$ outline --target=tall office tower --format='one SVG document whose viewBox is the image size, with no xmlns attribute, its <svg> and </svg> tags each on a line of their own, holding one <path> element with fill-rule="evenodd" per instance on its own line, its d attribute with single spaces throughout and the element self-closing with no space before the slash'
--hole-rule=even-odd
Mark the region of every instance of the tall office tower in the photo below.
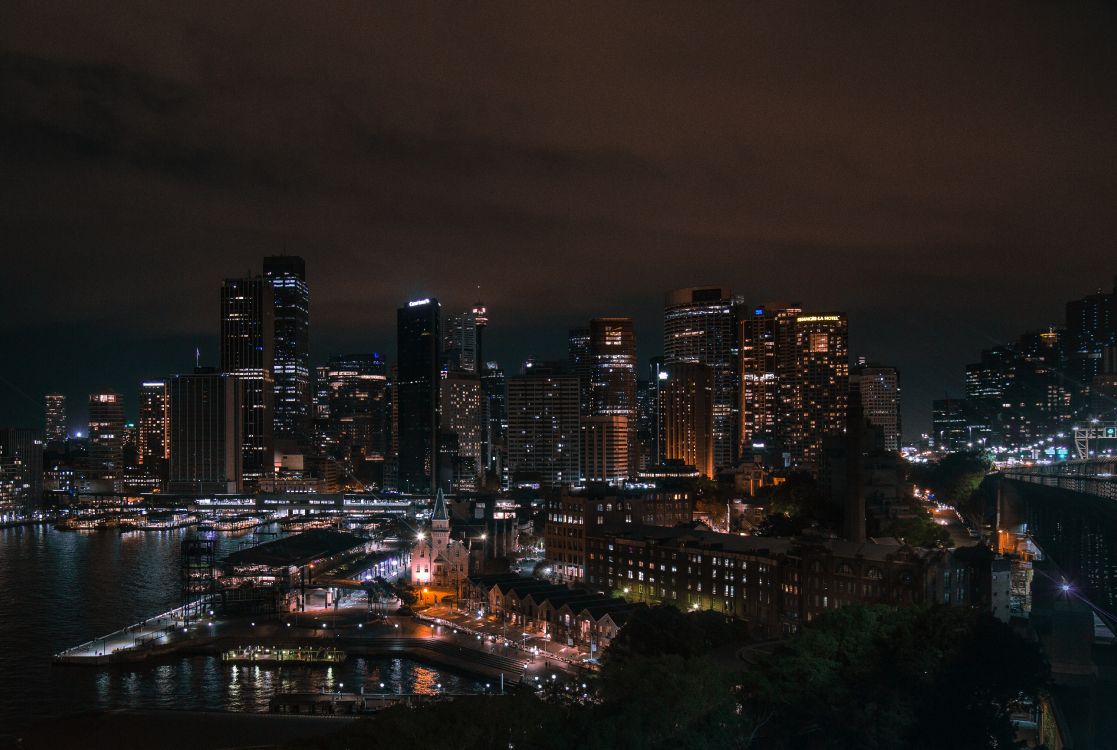
<svg viewBox="0 0 1117 750">
<path fill-rule="evenodd" d="M 636 416 L 636 345 L 632 318 L 594 318 L 590 326 L 590 353 L 592 369 L 591 386 L 592 411 L 594 416 L 623 416 L 634 420 Z"/>
<path fill-rule="evenodd" d="M 507 460 L 511 486 L 537 485 L 545 491 L 577 482 L 579 473 L 579 428 L 580 394 L 578 378 L 548 367 L 532 367 L 526 374 L 507 378 Z"/>
<path fill-rule="evenodd" d="M 36 430 L 21 428 L 0 428 L 0 519 L 11 512 L 20 512 L 40 503 L 43 495 L 43 441 L 40 433 Z"/>
<path fill-rule="evenodd" d="M 588 483 L 603 483 L 613 485 L 623 485 L 629 475 L 629 426 L 627 417 L 619 416 L 593 416 L 581 418 L 580 429 L 580 449 L 581 481 Z"/>
<path fill-rule="evenodd" d="M 473 373 L 452 370 L 443 373 L 440 382 L 440 415 L 439 430 L 440 440 L 447 439 L 452 435 L 457 449 L 446 466 L 441 467 L 444 481 L 440 481 L 440 486 L 450 488 L 455 492 L 476 491 L 479 485 L 478 479 L 483 469 L 483 447 L 482 442 L 483 424 L 482 391 L 480 379 Z"/>
<path fill-rule="evenodd" d="M 265 278 L 271 283 L 274 309 L 274 354 L 271 367 L 274 393 L 273 433 L 275 437 L 302 440 L 309 436 L 312 412 L 311 373 L 309 358 L 309 288 L 306 280 L 305 261 L 299 256 L 270 256 L 264 258 L 263 269 Z"/>
<path fill-rule="evenodd" d="M 676 289 L 666 294 L 664 318 L 664 358 L 667 363 L 683 362 L 710 366 L 714 382 L 714 464 L 717 469 L 736 464 L 740 435 L 739 421 L 740 387 L 739 364 L 737 350 L 737 326 L 732 295 L 728 288 L 714 287 Z"/>
<path fill-rule="evenodd" d="M 66 416 L 66 398 L 64 394 L 56 393 L 50 393 L 45 395 L 45 423 L 44 438 L 47 443 L 64 443 L 67 437 Z"/>
<path fill-rule="evenodd" d="M 861 361 L 850 372 L 850 387 L 858 391 L 860 398 L 860 406 L 864 419 L 882 431 L 885 451 L 899 451 L 901 439 L 900 395 L 900 380 L 898 368 Z"/>
<path fill-rule="evenodd" d="M 1117 346 L 1108 346 L 1103 350 L 1102 367 L 1101 373 L 1095 376 L 1091 386 L 1091 413 L 1093 417 L 1103 421 L 1112 421 L 1117 419 Z"/>
<path fill-rule="evenodd" d="M 507 424 L 506 403 L 506 387 L 505 374 L 499 363 L 490 361 L 486 363 L 481 379 L 485 428 L 483 439 L 483 464 L 486 482 L 502 477 L 503 462 L 502 458 L 506 441 Z"/>
<path fill-rule="evenodd" d="M 786 305 L 777 303 L 757 307 L 740 316 L 739 372 L 741 385 L 740 407 L 741 451 L 748 450 L 753 446 L 778 447 L 782 450 L 790 420 L 790 407 L 793 378 L 795 371 L 795 318 L 803 312 L 798 305 Z"/>
<path fill-rule="evenodd" d="M 664 458 L 662 448 L 662 431 L 660 419 L 660 391 L 663 381 L 667 378 L 666 367 L 663 357 L 658 356 L 649 359 L 648 380 L 641 382 L 644 390 L 642 396 L 638 388 L 637 433 L 640 449 L 640 467 L 644 469 L 655 466 L 663 462 Z"/>
<path fill-rule="evenodd" d="M 480 373 L 486 364 L 483 345 L 484 331 L 488 324 L 489 320 L 486 306 L 479 300 L 474 305 L 472 309 L 473 320 L 475 325 L 475 338 L 476 342 L 475 357 L 478 372 Z"/>
<path fill-rule="evenodd" d="M 386 362 L 379 353 L 331 355 L 325 376 L 325 384 L 328 394 L 326 409 L 330 427 L 329 431 L 336 450 L 347 469 L 360 479 L 382 481 L 384 462 L 388 454 L 389 420 L 388 368 Z"/>
<path fill-rule="evenodd" d="M 685 464 L 694 466 L 703 477 L 713 478 L 716 470 L 714 429 L 716 392 L 714 371 L 709 366 L 684 362 L 674 362 L 665 364 L 659 382 L 659 421 L 662 429 L 661 446 L 664 460 L 680 460 Z"/>
<path fill-rule="evenodd" d="M 1096 376 L 1103 373 L 1104 348 L 1117 345 L 1117 277 L 1114 277 L 1113 292 L 1106 293 L 1099 290 L 1094 294 L 1066 303 L 1066 326 L 1069 360 L 1065 368 L 1066 378 L 1074 388 L 1074 404 L 1080 418 L 1100 416 L 1096 413 L 1087 413 L 1091 404 L 1089 387 Z"/>
<path fill-rule="evenodd" d="M 170 446 L 169 433 L 170 427 L 169 391 L 167 381 L 163 380 L 142 382 L 140 390 L 140 406 L 137 436 L 137 454 L 138 462 L 150 476 L 166 477 Z"/>
<path fill-rule="evenodd" d="M 244 422 L 242 398 L 248 381 L 231 375 L 221 374 L 213 367 L 199 367 L 191 374 L 174 375 L 169 382 L 171 428 L 168 491 L 180 493 L 233 493 L 242 490 L 243 439 L 241 433 Z"/>
<path fill-rule="evenodd" d="M 593 363 L 590 348 L 590 329 L 586 327 L 569 329 L 568 336 L 568 370 L 579 378 L 580 386 L 580 413 L 584 416 L 590 416 L 593 412 L 591 386 L 593 374 Z"/>
<path fill-rule="evenodd" d="M 480 306 L 469 311 L 449 315 L 443 330 L 443 361 L 448 369 L 474 373 L 478 372 L 483 360 L 479 359 L 479 333 L 487 323 L 484 306 Z M 480 323 L 478 309 L 480 313 Z"/>
<path fill-rule="evenodd" d="M 658 381 L 653 373 L 653 379 L 639 379 L 637 385 L 637 414 L 635 427 L 637 456 L 634 458 L 637 471 L 644 470 L 658 463 Z"/>
<path fill-rule="evenodd" d="M 636 344 L 632 318 L 595 318 L 590 321 L 590 354 L 592 373 L 590 390 L 591 394 L 592 416 L 623 416 L 628 420 L 630 462 L 637 456 L 636 435 L 637 406 L 636 399 Z M 630 474 L 635 472 L 635 464 L 629 466 Z"/>
<path fill-rule="evenodd" d="M 274 387 L 272 377 L 274 331 L 275 331 L 272 281 L 261 277 L 225 280 L 222 287 L 221 302 L 221 371 L 243 381 L 241 401 L 242 421 L 240 436 L 242 443 L 241 468 L 246 489 L 253 487 L 258 480 L 274 473 L 274 450 L 273 429 Z"/>
<path fill-rule="evenodd" d="M 788 442 L 793 461 L 799 464 L 815 464 L 820 454 L 823 438 L 829 435 L 841 434 L 846 426 L 849 383 L 849 371 L 846 316 L 840 313 L 799 315 L 795 320 L 795 371 L 792 383 L 791 404 L 793 411 Z"/>
<path fill-rule="evenodd" d="M 438 426 L 440 355 L 440 305 L 436 299 L 425 298 L 411 301 L 397 311 L 398 376 L 396 385 L 398 422 L 398 487 L 401 491 L 419 494 L 435 492 L 436 466 L 438 451 Z"/>
<path fill-rule="evenodd" d="M 328 419 L 330 415 L 330 401 L 331 397 L 330 378 L 330 364 L 325 365 L 320 365 L 315 367 L 314 415 L 315 420 L 321 420 Z"/>
<path fill-rule="evenodd" d="M 123 466 L 123 443 L 124 421 L 123 398 L 119 393 L 105 391 L 89 395 L 89 445 L 87 459 L 91 479 L 115 479 L 120 478 Z"/>
</svg>

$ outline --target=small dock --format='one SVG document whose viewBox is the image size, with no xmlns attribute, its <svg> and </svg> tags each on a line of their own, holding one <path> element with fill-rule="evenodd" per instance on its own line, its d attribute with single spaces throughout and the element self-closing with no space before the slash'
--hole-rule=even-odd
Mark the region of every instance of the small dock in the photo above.
<svg viewBox="0 0 1117 750">
<path fill-rule="evenodd" d="M 354 714 L 363 713 L 366 709 L 366 698 L 364 694 L 333 692 L 329 693 L 284 693 L 274 696 L 269 703 L 269 710 L 273 713 L 323 715 Z"/>
<path fill-rule="evenodd" d="M 346 652 L 333 648 L 253 646 L 249 646 L 222 652 L 221 657 L 224 662 L 291 662 L 314 663 L 339 664 L 345 660 Z"/>
</svg>

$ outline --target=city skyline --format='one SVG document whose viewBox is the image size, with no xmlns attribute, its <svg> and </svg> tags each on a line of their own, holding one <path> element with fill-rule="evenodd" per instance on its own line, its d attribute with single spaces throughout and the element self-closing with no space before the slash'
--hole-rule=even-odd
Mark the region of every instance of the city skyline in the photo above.
<svg viewBox="0 0 1117 750">
<path fill-rule="evenodd" d="M 1117 90 L 1117 3 L 1022 2 L 692 3 L 622 0 L 606 3 L 177 3 L 119 0 L 111 5 L 13 0 L 0 25 L 0 308 L 0 589 L 11 604 L 1 626 L 0 679 L 0 747 L 231 748 L 625 748 L 1098 750 L 1116 741 L 1117 573 Z"/>
<path fill-rule="evenodd" d="M 248 11 L 101 14 L 79 7 L 62 30 L 43 13 L 12 12 L 0 35 L 11 115 L 1 125 L 8 172 L 0 230 L 13 251 L 0 290 L 10 312 L 0 323 L 7 354 L 28 366 L 4 372 L 0 408 L 10 422 L 34 424 L 44 390 L 65 391 L 78 419 L 84 394 L 188 369 L 196 347 L 215 365 L 210 271 L 233 277 L 265 256 L 287 253 L 304 256 L 315 292 L 312 361 L 345 351 L 393 351 L 394 308 L 404 300 L 433 295 L 461 311 L 481 297 L 494 315 L 486 351 L 505 366 L 530 354 L 558 357 L 566 328 L 595 316 L 633 316 L 643 363 L 662 336 L 660 294 L 683 285 L 723 284 L 757 305 L 783 299 L 848 313 L 851 355 L 894 364 L 905 374 L 905 427 L 912 436 L 930 425 L 930 400 L 963 393 L 961 368 L 978 350 L 1061 320 L 1061 300 L 1090 293 L 1111 274 L 1113 181 L 1098 166 L 1113 162 L 1111 79 L 1115 60 L 1097 30 L 1113 27 L 1112 8 L 973 7 L 952 16 L 910 6 L 883 13 L 833 8 L 816 21 L 803 9 L 780 14 L 749 7 L 637 12 L 619 5 L 547 20 L 517 14 L 359 10 L 347 20 L 294 6 L 274 6 L 262 40 Z M 531 43 L 546 27 L 550 55 L 537 56 Z M 1052 56 L 1055 49 L 1075 49 L 1074 66 Z M 164 46 L 186 27 L 200 30 L 187 41 Z M 515 343 L 530 338 L 545 342 L 532 352 Z M 793 55 L 774 41 L 791 35 Z M 312 30 L 333 43 L 311 44 Z M 69 30 L 97 29 L 88 39 Z"/>
<path fill-rule="evenodd" d="M 73 385 L 70 390 L 41 386 L 39 392 L 28 393 L 0 375 L 0 382 L 7 386 L 7 391 L 0 390 L 0 407 L 8 408 L 8 422 L 42 430 L 44 423 L 44 398 L 57 392 L 66 397 L 65 422 L 71 437 L 88 430 L 88 411 L 85 407 L 87 395 L 100 390 L 117 390 L 123 395 L 126 422 L 138 424 L 140 420 L 141 394 L 144 381 L 165 379 L 174 374 L 191 372 L 195 363 L 205 366 L 218 366 L 221 358 L 220 316 L 213 330 L 199 336 L 197 340 L 208 340 L 212 354 L 207 357 L 206 348 L 198 345 L 176 357 L 177 367 L 160 372 L 151 366 L 141 367 L 140 374 L 126 381 L 121 373 L 106 387 L 99 380 L 79 379 L 86 385 Z M 849 366 L 860 360 L 871 362 L 885 361 L 903 374 L 904 384 L 901 402 L 901 441 L 912 444 L 925 434 L 933 439 L 933 401 L 944 399 L 964 399 L 967 392 L 967 370 L 984 349 L 995 350 L 1011 343 L 1024 332 L 1038 335 L 1048 329 L 1062 329 L 1064 319 L 1058 316 L 1051 323 L 1008 332 L 1003 339 L 988 339 L 985 345 L 961 357 L 950 385 L 923 401 L 918 387 L 909 386 L 909 379 L 924 380 L 920 373 L 909 374 L 891 360 L 848 346 Z M 558 361 L 566 358 L 569 332 L 577 329 L 578 321 L 549 332 L 555 335 L 529 338 L 530 343 L 510 343 L 503 340 L 498 311 L 498 328 L 488 334 L 489 348 L 484 356 L 488 362 L 495 362 L 511 374 L 518 374 L 524 361 Z M 326 365 L 330 360 L 350 351 L 367 351 L 395 366 L 396 332 L 390 332 L 386 344 L 368 347 L 348 346 L 342 341 L 332 350 L 316 344 L 319 333 L 315 325 L 309 338 L 311 370 Z M 638 326 L 634 326 L 637 352 L 636 371 L 639 380 L 646 380 L 648 363 L 663 356 L 664 311 L 661 303 L 659 310 L 658 336 L 642 335 Z M 1094 290 L 1075 292 L 1067 299 L 1055 302 L 1053 306 L 1066 313 L 1066 305 L 1097 294 L 1108 294 L 1117 277 L 1105 277 Z M 461 306 L 443 305 L 443 315 L 457 317 L 468 315 L 478 299 Z M 745 308 L 773 303 L 754 303 L 733 293 Z M 859 339 L 855 323 L 850 322 L 849 341 Z M 414 300 L 401 299 L 391 304 L 393 310 Z M 661 301 L 664 294 L 689 291 L 683 288 L 657 293 Z M 799 310 L 804 303 L 797 298 L 790 305 Z M 517 358 L 499 357 L 510 351 L 517 352 Z M 260 276 L 254 270 L 246 278 Z M 807 309 L 820 309 L 808 302 Z M 46 384 L 61 382 L 59 377 Z M 220 273 L 214 282 L 220 284 Z M 290 256 L 301 262 L 303 258 Z"/>
</svg>

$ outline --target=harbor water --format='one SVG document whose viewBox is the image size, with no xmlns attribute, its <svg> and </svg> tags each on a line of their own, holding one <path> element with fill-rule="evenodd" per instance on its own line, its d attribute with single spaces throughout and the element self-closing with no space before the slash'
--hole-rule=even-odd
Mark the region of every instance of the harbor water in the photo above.
<svg viewBox="0 0 1117 750">
<path fill-rule="evenodd" d="M 0 529 L 0 677 L 0 735 L 9 734 L 39 720 L 91 711 L 127 708 L 238 711 L 266 711 L 271 697 L 278 692 L 313 692 L 338 689 L 378 691 L 382 681 L 387 692 L 426 693 L 437 691 L 470 692 L 481 689 L 482 682 L 405 659 L 350 659 L 340 665 L 223 663 L 218 657 L 182 657 L 146 664 L 103 667 L 54 666 L 51 661 L 52 654 L 177 606 L 180 602 L 180 546 L 189 529 L 158 531 L 61 531 L 45 525 Z M 273 538 L 278 528 L 272 525 L 242 536 L 217 535 L 220 557 L 243 546 Z"/>
</svg>

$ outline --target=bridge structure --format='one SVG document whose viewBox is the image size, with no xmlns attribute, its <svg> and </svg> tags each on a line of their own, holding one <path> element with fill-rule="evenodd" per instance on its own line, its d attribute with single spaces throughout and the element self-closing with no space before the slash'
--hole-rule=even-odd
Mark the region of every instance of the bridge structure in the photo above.
<svg viewBox="0 0 1117 750">
<path fill-rule="evenodd" d="M 1026 466 L 1007 467 L 999 473 L 1007 479 L 1061 489 L 1117 502 L 1117 455 Z"/>
<path fill-rule="evenodd" d="M 1104 422 L 1094 420 L 1086 424 L 1076 425 L 1073 429 L 1075 448 L 1078 459 L 1084 461 L 1102 453 L 1104 449 L 1108 449 L 1110 453 L 1117 447 L 1117 422 L 1112 421 Z"/>
<path fill-rule="evenodd" d="M 1067 577 L 1067 582 L 1110 623 L 1117 623 L 1117 457 L 1105 456 L 1095 458 L 1025 466 L 1007 467 L 990 477 L 996 491 L 997 531 L 1029 536 Z"/>
</svg>

